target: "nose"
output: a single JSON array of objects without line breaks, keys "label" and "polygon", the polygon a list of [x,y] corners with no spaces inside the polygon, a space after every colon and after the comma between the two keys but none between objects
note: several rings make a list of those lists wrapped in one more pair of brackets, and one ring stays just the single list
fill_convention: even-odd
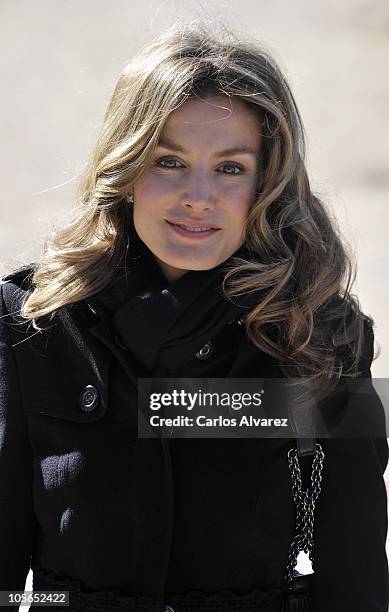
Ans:
[{"label": "nose", "polygon": [[215,206],[215,195],[212,190],[212,187],[204,180],[197,180],[188,185],[181,198],[181,205],[185,208],[189,208],[195,211],[212,210]]}]

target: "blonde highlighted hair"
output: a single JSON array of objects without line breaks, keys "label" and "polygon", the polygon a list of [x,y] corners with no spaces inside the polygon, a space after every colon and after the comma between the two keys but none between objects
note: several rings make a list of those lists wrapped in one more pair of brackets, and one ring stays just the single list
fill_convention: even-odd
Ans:
[{"label": "blonde highlighted hair", "polygon": [[363,346],[364,318],[357,300],[350,292],[354,279],[352,260],[346,250],[335,222],[318,197],[312,193],[305,166],[305,141],[302,120],[287,81],[270,53],[258,43],[223,26],[196,21],[186,23],[178,22],[137,54],[120,75],[107,109],[101,130],[83,175],[73,219],[46,242],[44,252],[32,276],[32,290],[23,306],[22,314],[39,330],[38,318],[47,315],[54,316],[57,309],[95,294],[108,285],[125,251],[129,224],[129,206],[126,197],[148,167],[164,124],[171,112],[193,96],[205,97],[220,94],[237,98],[258,113],[263,143],[256,199],[249,212],[245,227],[245,242],[253,252],[253,259],[234,258],[225,277],[224,290],[227,298],[232,299],[242,293],[261,292],[263,298],[248,314],[245,321],[246,331],[251,341],[278,360],[287,376],[300,377],[315,383],[320,398],[330,389],[330,382],[342,375],[353,376],[357,374]]}]

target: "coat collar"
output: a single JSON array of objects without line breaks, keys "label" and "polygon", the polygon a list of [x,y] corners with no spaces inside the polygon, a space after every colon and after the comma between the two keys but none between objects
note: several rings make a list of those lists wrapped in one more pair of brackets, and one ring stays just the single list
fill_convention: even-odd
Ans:
[{"label": "coat collar", "polygon": [[[121,260],[108,286],[98,293],[88,299],[89,307],[103,319],[119,346],[124,347],[140,372],[173,371],[190,361],[204,345],[218,335],[228,323],[247,313],[249,307],[226,299],[223,293],[222,286],[229,260],[213,268],[199,271],[191,270],[173,282],[169,282],[164,275],[154,255],[141,239],[133,228],[129,233],[129,246],[126,253]],[[107,344],[107,330],[102,326],[92,330]],[[241,247],[230,257],[242,255],[246,247]]]}]

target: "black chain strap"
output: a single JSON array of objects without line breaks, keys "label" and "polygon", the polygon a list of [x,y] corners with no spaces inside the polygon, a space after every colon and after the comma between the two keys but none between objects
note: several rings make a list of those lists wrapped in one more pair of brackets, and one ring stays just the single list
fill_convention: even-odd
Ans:
[{"label": "black chain strap", "polygon": [[293,571],[297,563],[297,558],[300,551],[305,552],[308,556],[313,567],[314,561],[313,548],[314,513],[316,501],[321,491],[321,486],[323,464],[325,455],[320,444],[316,443],[315,448],[315,452],[312,464],[311,481],[311,486],[304,490],[302,487],[301,470],[299,465],[297,448],[290,449],[288,453],[288,462],[291,475],[292,485],[292,494],[296,507],[296,519],[295,534],[289,550],[288,561],[286,568],[285,579],[290,585],[293,579]]}]

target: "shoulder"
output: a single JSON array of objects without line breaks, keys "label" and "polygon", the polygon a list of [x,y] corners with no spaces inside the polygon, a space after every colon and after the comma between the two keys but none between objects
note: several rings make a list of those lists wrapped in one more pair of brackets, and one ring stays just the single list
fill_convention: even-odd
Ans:
[{"label": "shoulder", "polygon": [[362,377],[371,377],[371,373],[370,368],[371,368],[374,356],[374,341],[375,337],[374,332],[374,321],[367,315],[361,312],[360,329],[361,327],[360,342],[361,350],[357,368],[359,373],[357,376]]},{"label": "shoulder", "polygon": [[2,296],[2,302],[4,302],[4,308],[10,313],[20,309],[23,300],[27,298],[29,293],[33,289],[32,278],[37,266],[35,263],[32,263],[21,266],[15,270],[7,274],[0,279],[0,289]]},{"label": "shoulder", "polygon": [[37,263],[31,263],[20,266],[11,272],[7,274],[1,278],[1,282],[14,282],[18,284],[25,282],[27,278],[31,276],[35,271],[37,267]]},{"label": "shoulder", "polygon": [[350,370],[354,372],[356,376],[369,377],[369,372],[374,356],[374,330],[375,324],[373,319],[361,309],[359,301],[352,296],[345,300],[339,296],[335,296],[329,305],[328,326],[336,352],[338,364],[342,364],[342,370],[346,372]]},{"label": "shoulder", "polygon": [[3,351],[5,346],[14,344],[21,341],[34,334],[34,329],[30,320],[23,317],[21,313],[22,307],[33,288],[32,277],[36,268],[36,264],[29,264],[22,266],[0,278],[0,343]]},{"label": "shoulder", "polygon": [[365,363],[370,367],[373,359],[374,353],[374,324],[371,318],[366,315],[363,315],[363,355]]},{"label": "shoulder", "polygon": [[[8,327],[14,339],[24,338],[31,335],[35,338],[34,342],[38,342],[37,329],[30,318],[25,318],[22,314],[22,307],[34,289],[33,276],[38,266],[35,262],[20,267],[0,278],[0,332],[4,334],[4,326]],[[38,335],[42,338],[54,328],[60,326],[66,333],[72,320],[82,328],[91,323],[92,317],[90,308],[85,300],[61,306],[50,314],[39,317],[37,321],[40,328]]]}]

